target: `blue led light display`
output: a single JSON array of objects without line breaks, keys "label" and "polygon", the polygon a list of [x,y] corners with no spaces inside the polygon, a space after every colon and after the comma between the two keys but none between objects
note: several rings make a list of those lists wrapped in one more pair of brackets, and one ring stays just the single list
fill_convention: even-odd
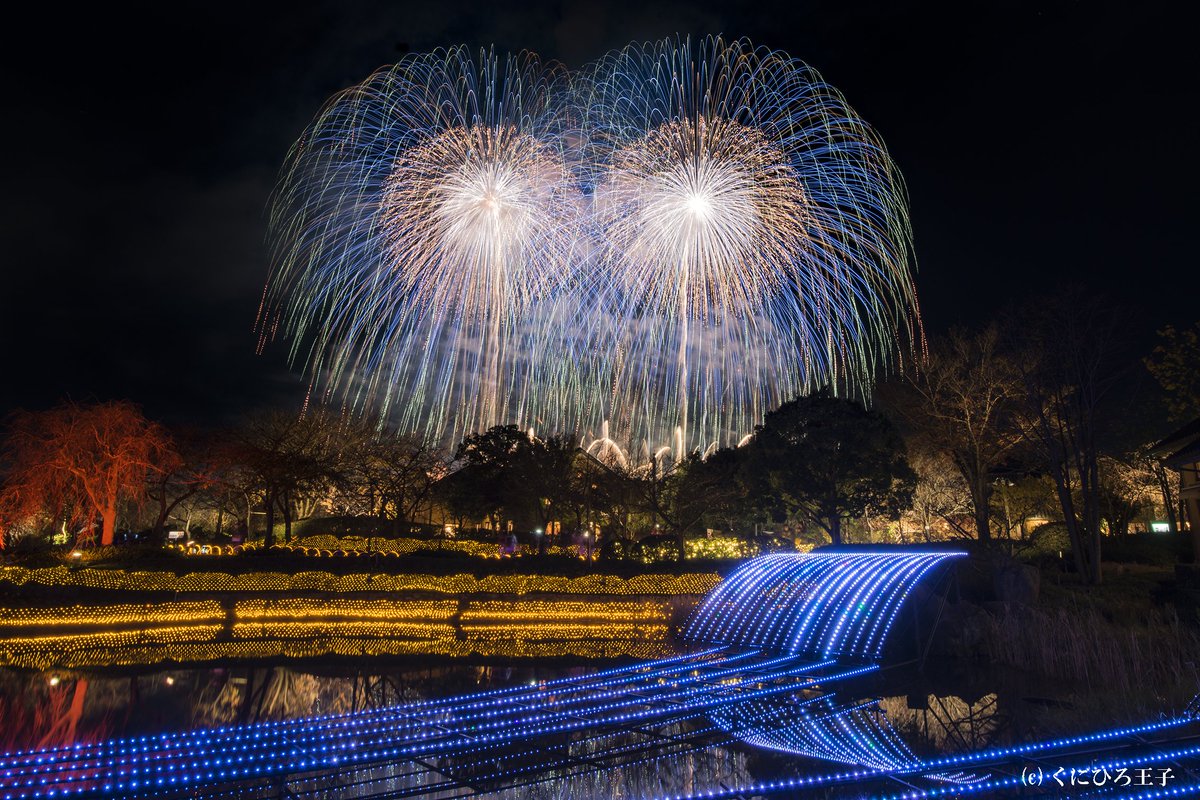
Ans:
[{"label": "blue led light display", "polygon": [[787,702],[775,698],[745,702],[733,707],[720,709],[711,715],[718,726],[743,741],[759,747],[824,760],[888,770],[898,769],[918,764],[919,760],[900,738],[873,701],[842,704],[832,693],[798,702]]},{"label": "blue led light display", "polygon": [[768,555],[748,561],[705,598],[686,625],[685,638],[694,642],[713,643],[827,657],[844,657],[868,661],[878,659],[899,609],[923,575],[943,562],[966,554],[960,553],[828,553]]}]

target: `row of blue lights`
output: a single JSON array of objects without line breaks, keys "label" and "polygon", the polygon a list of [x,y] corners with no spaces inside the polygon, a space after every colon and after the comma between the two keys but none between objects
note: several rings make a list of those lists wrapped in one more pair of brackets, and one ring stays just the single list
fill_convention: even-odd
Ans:
[{"label": "row of blue lights", "polygon": [[[280,736],[264,736],[260,730],[249,735],[192,737],[188,753],[175,741],[165,741],[162,752],[147,754],[148,743],[100,762],[93,758],[54,765],[52,774],[30,775],[28,770],[7,771],[5,776],[17,778],[8,787],[31,789],[9,797],[42,796],[90,781],[114,781],[108,786],[125,791],[152,786],[218,780],[235,780],[296,768],[325,768],[348,756],[352,761],[363,758],[364,739],[374,743],[396,741],[395,732],[413,727],[407,724],[380,727],[378,719],[355,721],[341,718],[334,734],[298,730],[286,740],[289,765],[271,765],[271,759],[280,757]],[[551,707],[554,713],[537,713],[509,719],[515,713],[529,712],[528,707],[506,712],[488,712],[450,716],[459,737],[447,743],[445,730],[433,729],[431,735],[402,738],[400,752],[434,752],[462,746],[462,736],[474,741],[499,742],[529,735],[531,728],[537,733],[572,730],[591,724],[614,724],[663,713],[659,708],[630,714],[614,713],[646,702],[643,698],[628,699],[623,691],[589,692],[586,697],[571,699],[570,706],[586,700],[594,704],[575,713],[563,709],[564,701],[541,694],[535,697],[541,707]],[[693,661],[683,665],[698,674],[669,681],[659,680],[660,700],[676,704],[668,709],[717,707],[736,698],[717,696],[767,680],[774,680],[832,666],[832,662],[795,665],[795,657],[780,657],[756,666],[761,667],[784,664],[789,667],[738,682],[693,688],[681,688],[743,672],[743,667],[698,671]],[[806,679],[803,685],[836,680],[841,676]],[[775,692],[796,690],[796,684],[759,691]],[[578,714],[608,714],[597,719],[578,720]],[[597,695],[616,700],[596,706]],[[478,724],[463,727],[461,723],[479,720]],[[385,749],[389,755],[397,755],[397,748]],[[661,686],[670,686],[673,691],[662,693]],[[202,751],[206,757],[199,759],[194,750]],[[180,779],[180,772],[189,772],[189,777]]]},{"label": "row of blue lights", "polygon": [[[1197,721],[1189,716],[1140,725],[1118,728],[1107,731],[1006,748],[999,748],[956,756],[925,760],[909,767],[896,770],[867,769],[784,780],[757,783],[709,791],[695,795],[673,795],[668,800],[690,800],[694,798],[729,798],[747,795],[786,792],[864,780],[942,771],[944,767],[974,763],[1003,762],[1038,752],[1043,760],[1056,750],[1115,739],[1133,738],[1183,725],[1193,724]],[[1172,750],[1153,750],[1139,756],[1115,760],[1102,765],[1093,759],[1085,765],[1087,769],[1106,766],[1110,768],[1174,760],[1200,753],[1200,745]],[[899,795],[896,798],[914,798],[975,793],[1003,787],[995,781],[979,781],[966,785],[953,785]],[[1011,779],[1014,786],[1020,780],[1019,776]]]},{"label": "row of blue lights", "polygon": [[[1104,761],[1077,762],[1062,767],[1064,774],[1075,772],[1091,772],[1095,770],[1115,770],[1142,767],[1146,765],[1192,758],[1200,754],[1200,744],[1186,747],[1151,751]],[[957,797],[1023,786],[1022,776],[1014,775],[976,783],[968,787],[958,786],[939,787],[893,795],[879,800],[919,800],[952,795]],[[1172,788],[1180,790],[1200,791],[1200,784],[1191,784]],[[1129,788],[1115,786],[1111,788]]]},{"label": "row of blue lights", "polygon": [[919,760],[877,710],[877,703],[873,700],[841,706],[834,695],[826,695],[801,704],[760,701],[713,715],[722,728],[749,744],[782,752],[830,761],[890,770],[918,764]]},{"label": "row of blue lights", "polygon": [[[578,764],[579,759],[565,757],[555,760],[534,762],[513,769],[487,773],[487,781],[501,782],[533,773],[546,772]],[[646,749],[646,742],[636,742],[587,752],[587,760],[593,762],[603,758],[609,758]],[[657,753],[641,758],[621,762],[620,767],[677,756],[684,752],[692,752],[717,747],[721,743],[713,743],[700,748],[678,744],[670,745],[681,749]],[[517,759],[529,759],[530,752],[515,753],[497,757],[487,748],[476,751],[467,751],[467,755],[486,753],[485,761],[490,765]],[[290,789],[293,797],[325,795],[328,790],[323,786],[308,790]],[[705,736],[719,731],[712,725],[689,730],[689,736]],[[695,714],[673,720],[673,724],[700,718],[703,714]],[[465,765],[459,765],[453,768],[442,768],[442,772],[451,774],[455,771],[464,769]],[[552,774],[535,783],[560,779],[562,774]],[[376,779],[372,782],[395,780],[394,775]],[[622,731],[608,736],[627,736],[627,732]],[[445,781],[447,787],[456,785],[451,778]],[[456,759],[465,754],[455,753]]]},{"label": "row of blue lights", "polygon": [[555,696],[548,690],[570,688],[570,684],[584,684],[582,690],[594,699],[596,687],[615,686],[693,670],[700,666],[721,665],[743,660],[754,655],[750,653],[697,663],[696,656],[679,657],[612,671],[607,680],[582,683],[585,679],[575,678],[541,684],[533,690],[525,686],[500,690],[511,694],[509,698],[495,697],[477,700],[495,693],[480,693],[457,699],[457,705],[436,701],[347,714],[190,732],[185,735],[167,735],[129,740],[127,747],[116,741],[93,747],[61,749],[52,754],[29,755],[15,761],[3,775],[10,777],[18,772],[33,773],[50,771],[60,763],[69,762],[72,770],[87,765],[90,759],[96,765],[127,761],[135,754],[147,755],[164,752],[173,757],[177,750],[201,747],[211,751],[218,743],[242,750],[248,745],[272,750],[283,736],[294,742],[295,730],[309,737],[326,730],[360,727],[371,722],[404,719],[420,720],[416,713],[426,709],[436,709],[447,713],[457,708],[469,708],[533,698],[542,703]]},{"label": "row of blue lights", "polygon": [[[196,738],[206,738],[214,734],[302,728],[311,729],[313,725],[331,721],[386,715],[394,712],[396,707],[254,723],[148,736],[116,738],[93,744],[77,743],[72,745],[13,751],[0,755],[0,768],[51,762],[57,757],[74,758],[83,753],[144,745],[150,747],[167,742],[181,746]],[[503,702],[507,696],[534,696],[548,689],[577,684],[594,685],[598,679],[643,675],[648,671],[661,670],[665,675],[671,665],[683,665],[679,669],[690,669],[686,662],[703,661],[725,651],[718,647],[673,657],[582,675],[540,682],[534,690],[524,685],[468,694],[455,697],[407,703],[402,709],[424,709],[472,703],[487,698],[495,698],[494,702]],[[754,650],[727,657],[725,661],[755,656]]]},{"label": "row of blue lights", "polygon": [[[354,780],[361,774],[397,766],[386,762],[340,772],[339,776],[360,785],[398,780],[402,778],[429,774],[431,770],[422,763],[417,771],[399,775],[391,774],[363,781]],[[472,756],[477,756],[489,766],[513,759],[527,757],[528,753],[523,752],[497,756],[493,747],[481,747],[454,753],[455,761]],[[572,764],[570,758],[513,768],[503,772],[488,773],[488,780],[504,779]],[[319,783],[319,787],[309,790],[302,790],[295,785],[304,782],[307,778],[296,778],[288,780],[290,796],[299,797],[316,795],[327,796],[329,775],[322,775],[311,779]],[[643,748],[643,743],[606,748],[597,752],[588,753],[591,759],[630,752]],[[222,791],[205,792],[203,796],[211,800],[227,797],[240,797],[244,792],[242,788],[233,788]],[[672,725],[701,718],[705,714],[697,713],[674,719]],[[594,741],[626,734],[621,731],[598,735],[589,741]],[[692,735],[701,735],[717,730],[712,725],[694,730]],[[657,758],[663,754],[624,763],[636,763]],[[466,768],[471,762],[465,759],[456,769]],[[701,749],[718,746],[714,744]],[[447,785],[452,785],[452,781],[447,780]]]},{"label": "row of blue lights", "polygon": [[[578,760],[562,759],[557,761],[539,762],[515,769],[487,774],[487,780],[501,782],[533,773],[548,772],[544,777],[523,785],[534,785],[590,772],[595,769],[582,770],[569,774],[550,772],[557,768],[578,765]],[[685,754],[702,752],[722,746],[725,742],[718,741],[701,746],[690,746],[680,745],[678,750],[656,753],[639,758],[623,761],[618,765],[622,768],[662,760],[673,759]],[[351,778],[354,786],[363,787],[370,784],[390,782],[394,785],[399,779],[429,774],[427,769],[399,776],[392,774],[366,780],[355,780],[364,770],[354,770],[346,774]],[[640,742],[587,753],[587,760],[592,761],[645,749],[645,744]],[[323,783],[316,788],[304,790],[289,785],[290,796],[297,798],[304,797],[328,797],[328,784]],[[205,794],[206,800],[220,800],[225,797],[235,797],[239,795],[237,790],[215,794]],[[716,727],[710,726],[688,731],[690,736],[704,736],[717,731]],[[520,753],[498,758],[486,757],[488,763],[519,758],[528,758],[529,753]],[[451,779],[446,779],[442,786],[425,786],[427,790],[458,787]],[[695,715],[675,720],[681,722],[703,715]],[[609,735],[615,736],[627,735],[626,731]]]},{"label": "row of blue lights", "polygon": [[[195,731],[185,737],[167,736],[140,739],[133,742],[133,748],[118,748],[111,741],[105,747],[110,756],[122,762],[129,761],[134,754],[164,752],[169,758],[182,749],[225,749],[236,747],[244,756],[248,747],[272,751],[286,734],[296,731],[308,735],[327,728],[343,728],[367,723],[379,717],[378,711],[355,715],[340,715],[327,724],[315,724],[315,720],[291,720],[285,725],[270,724],[271,731],[264,733],[261,725],[223,729],[216,731]],[[585,691],[592,692],[594,685],[613,685],[668,675],[680,671],[695,671],[698,665],[694,659],[677,658],[640,665],[638,675],[625,674],[586,686]],[[86,766],[112,765],[115,761],[104,758],[104,754],[71,748],[63,754],[74,757],[68,767],[73,771]],[[549,683],[531,691],[521,686],[521,695],[529,694],[543,704],[555,697],[543,690]],[[412,709],[419,709],[423,703],[391,708],[391,717],[413,717]],[[45,756],[34,758],[34,769],[16,770],[25,773],[52,770],[60,761],[43,765]],[[728,659],[711,660],[703,666],[722,665],[746,658],[744,654]],[[669,666],[654,670],[645,668],[677,661],[674,667]],[[4,773],[7,778],[17,773],[11,769]],[[286,739],[295,744],[295,735]],[[629,670],[614,670],[615,675]],[[565,682],[554,682],[562,688]],[[469,707],[478,703],[465,703]]]},{"label": "row of blue lights", "polygon": [[[532,731],[523,726],[496,733],[478,735],[470,734],[467,743],[452,731],[448,740],[393,745],[372,741],[372,749],[340,755],[320,755],[308,762],[277,764],[258,764],[251,768],[228,770],[216,769],[210,772],[189,772],[136,780],[118,780],[102,784],[103,792],[137,793],[141,796],[156,797],[156,790],[233,780],[244,780],[264,777],[274,774],[339,767],[352,768],[356,763],[367,763],[371,761],[422,758],[438,755],[452,755],[466,744],[478,746],[508,744],[535,736],[550,736],[582,730],[598,725],[620,725],[651,722],[657,717],[685,712],[701,712],[737,701],[741,698],[750,699],[799,690],[853,677],[877,670],[876,666],[870,665],[788,684],[751,691],[739,696],[705,697],[686,704],[585,719],[574,718],[553,727],[539,727]],[[761,676],[752,680],[713,687],[723,692],[766,679]],[[204,769],[206,765],[188,765],[193,769]]]}]

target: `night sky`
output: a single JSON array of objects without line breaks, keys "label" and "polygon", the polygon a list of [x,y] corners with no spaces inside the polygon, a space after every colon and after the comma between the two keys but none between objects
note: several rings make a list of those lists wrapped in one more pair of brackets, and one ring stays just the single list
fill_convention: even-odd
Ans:
[{"label": "night sky", "polygon": [[219,423],[266,404],[299,404],[304,382],[285,365],[282,343],[258,357],[252,327],[268,269],[265,244],[267,198],[286,151],[328,96],[411,51],[462,43],[508,51],[529,49],[574,68],[632,40],[721,32],[785,50],[818,69],[885,138],[909,185],[918,259],[917,289],[931,334],[987,317],[1069,280],[1113,294],[1135,352],[1148,352],[1158,326],[1196,320],[1197,142],[1196,46],[1178,10],[1157,2],[957,3],[947,7],[905,2],[670,3],[490,2],[462,6],[431,0],[420,3],[306,3],[164,4],[139,12],[96,7],[83,13],[45,2],[43,15],[6,19],[3,207],[0,300],[0,414],[16,407],[43,408],[61,399],[129,398],[168,422]]}]

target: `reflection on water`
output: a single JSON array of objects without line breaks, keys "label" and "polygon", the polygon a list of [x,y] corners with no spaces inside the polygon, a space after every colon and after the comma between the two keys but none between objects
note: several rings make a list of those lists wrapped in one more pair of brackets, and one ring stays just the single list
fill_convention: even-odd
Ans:
[{"label": "reflection on water", "polygon": [[435,666],[371,665],[361,668],[341,666],[293,666],[193,668],[119,674],[109,672],[23,672],[0,669],[0,714],[6,723],[0,727],[0,751],[99,741],[106,738],[373,709],[409,701],[460,694],[593,671],[592,667],[443,664]]},{"label": "reflection on water", "polygon": [[[288,666],[210,667],[128,671],[23,671],[0,669],[0,750],[96,741],[110,737],[348,712],[588,673],[609,664],[597,661],[592,666],[474,664],[445,660],[428,667],[408,661],[389,664],[367,659],[358,666],[297,661]],[[906,675],[879,687],[879,709],[909,745],[921,754],[974,750],[1019,740],[1021,736],[1071,732],[1054,722],[1083,699],[1066,697],[1065,688],[1015,672],[969,666],[966,672],[949,670],[924,676]],[[740,713],[739,722],[718,716],[717,722],[731,732],[751,739],[757,717],[763,730],[780,730],[778,706],[759,704]],[[787,743],[759,743],[786,751]],[[841,724],[856,724],[847,716]]]},{"label": "reflection on water", "polygon": [[573,601],[522,598],[518,601],[472,599],[427,601],[285,598],[230,600],[224,607],[215,601],[170,602],[157,606],[129,604],[106,607],[102,612],[84,606],[26,609],[0,617],[0,665],[32,669],[85,669],[158,664],[168,660],[183,663],[243,659],[282,661],[337,656],[354,658],[418,656],[611,659],[629,655],[648,660],[668,653],[668,629],[676,607],[662,600],[632,599]]},{"label": "reflection on water", "polygon": [[797,700],[777,697],[750,701],[715,710],[711,716],[721,728],[739,740],[755,746],[815,759],[878,769],[897,769],[914,765],[918,759],[896,732],[875,699],[845,701],[835,693]]},{"label": "reflection on water", "polygon": [[971,702],[955,695],[938,695],[887,697],[881,698],[880,707],[888,716],[897,730],[904,732],[907,740],[924,750],[933,753],[981,750],[997,744],[1008,715],[1000,711],[997,693],[990,693]]}]

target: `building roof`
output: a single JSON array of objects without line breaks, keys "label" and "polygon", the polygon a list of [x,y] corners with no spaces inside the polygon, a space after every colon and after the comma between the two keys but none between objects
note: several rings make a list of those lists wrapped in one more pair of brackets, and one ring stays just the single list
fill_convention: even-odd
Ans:
[{"label": "building roof", "polygon": [[1151,453],[1159,457],[1165,465],[1177,468],[1184,465],[1200,462],[1200,419],[1199,417],[1166,437],[1151,447]]}]

